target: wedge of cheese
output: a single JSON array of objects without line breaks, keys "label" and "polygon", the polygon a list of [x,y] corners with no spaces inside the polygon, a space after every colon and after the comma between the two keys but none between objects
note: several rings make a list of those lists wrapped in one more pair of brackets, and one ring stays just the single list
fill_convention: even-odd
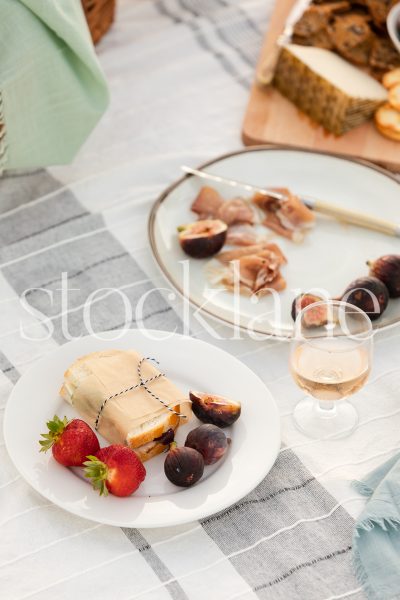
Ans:
[{"label": "wedge of cheese", "polygon": [[352,65],[331,51],[320,48],[290,44],[282,48],[274,77],[274,84],[280,91],[284,95],[303,111],[327,130],[335,134],[340,135],[364,122],[372,117],[375,111],[387,99],[387,92],[383,86],[367,74]]}]

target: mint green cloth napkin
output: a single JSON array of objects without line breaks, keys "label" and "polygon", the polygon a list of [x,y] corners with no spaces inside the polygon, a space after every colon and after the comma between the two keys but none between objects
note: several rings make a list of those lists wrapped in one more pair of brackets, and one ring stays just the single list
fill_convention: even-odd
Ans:
[{"label": "mint green cloth napkin", "polygon": [[109,99],[106,81],[96,56],[80,0],[0,0],[0,169],[15,169],[39,167],[70,162],[107,107]]},{"label": "mint green cloth napkin", "polygon": [[370,497],[356,524],[353,542],[353,555],[357,576],[369,597],[374,600],[387,600],[400,599],[400,454],[395,456],[369,474],[361,481],[352,482],[355,488],[360,494]]}]

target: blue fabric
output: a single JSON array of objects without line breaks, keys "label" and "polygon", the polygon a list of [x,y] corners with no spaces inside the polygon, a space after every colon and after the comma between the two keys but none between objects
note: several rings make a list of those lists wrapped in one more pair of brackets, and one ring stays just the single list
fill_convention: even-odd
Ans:
[{"label": "blue fabric", "polygon": [[371,600],[389,600],[400,599],[400,453],[373,471],[362,480],[352,483],[358,492],[370,498],[356,523],[353,541],[353,555],[357,576]]}]

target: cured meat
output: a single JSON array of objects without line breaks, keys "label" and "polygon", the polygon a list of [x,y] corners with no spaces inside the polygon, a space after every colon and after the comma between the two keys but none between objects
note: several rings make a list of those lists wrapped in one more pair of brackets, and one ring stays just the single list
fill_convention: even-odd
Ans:
[{"label": "cured meat", "polygon": [[224,202],[219,208],[217,217],[228,225],[239,223],[245,223],[254,224],[254,210],[248,202],[240,198],[235,198],[235,199]]},{"label": "cured meat", "polygon": [[261,256],[253,255],[243,257],[239,262],[239,273],[240,281],[256,292],[260,289],[265,286],[276,278],[280,264],[279,258],[273,253],[269,251],[268,255]]},{"label": "cured meat", "polygon": [[200,191],[191,206],[191,210],[199,215],[200,215],[200,219],[216,218],[220,207],[225,202],[221,195],[213,188],[208,186],[204,186]]},{"label": "cured meat", "polygon": [[277,245],[273,244],[263,244],[239,249],[223,253],[223,258],[221,262],[225,265],[221,281],[229,291],[236,291],[239,289],[240,293],[247,295],[263,293],[262,295],[268,294],[273,290],[280,291],[286,287],[286,283],[280,272],[280,267],[286,263],[286,259]]},{"label": "cured meat", "polygon": [[259,289],[257,292],[257,296],[265,296],[270,294],[272,289],[273,290],[277,291],[275,292],[280,292],[284,290],[286,287],[286,281],[280,272],[275,279],[271,282],[268,285],[268,287]]},{"label": "cured meat", "polygon": [[260,243],[252,246],[237,248],[237,249],[225,251],[220,253],[215,257],[223,263],[228,263],[235,260],[239,259],[245,256],[252,255],[262,255],[263,252],[268,251],[272,252],[279,257],[281,265],[287,263],[287,260],[280,248],[276,244],[272,243]]},{"label": "cured meat", "polygon": [[246,223],[250,224],[254,223],[254,209],[250,203],[243,199],[239,198],[235,198],[231,200],[225,200],[213,187],[205,186],[200,191],[191,206],[191,210],[199,215],[199,219],[206,219],[211,218],[223,220],[227,225],[239,223]]},{"label": "cured meat", "polygon": [[263,224],[277,233],[294,241],[301,241],[306,231],[315,224],[315,214],[303,204],[298,197],[293,194],[286,188],[275,188],[275,190],[286,197],[282,200],[278,200],[275,198],[258,193],[253,196],[252,202],[261,209],[265,215]]},{"label": "cured meat", "polygon": [[224,251],[219,253],[216,257],[220,262],[224,263],[228,263],[234,260],[240,259],[242,257],[247,255],[256,254],[262,251],[267,246],[264,244],[257,244],[251,246],[238,248],[236,249]]},{"label": "cured meat", "polygon": [[275,244],[269,244],[258,254],[262,257],[268,257],[270,252],[273,252],[275,256],[279,259],[279,265],[281,266],[287,263],[287,260],[285,256],[282,252],[280,248]]},{"label": "cured meat", "polygon": [[249,246],[254,245],[258,242],[260,237],[255,229],[252,225],[248,224],[243,224],[235,224],[230,226],[227,233],[226,244],[230,245],[243,246]]}]

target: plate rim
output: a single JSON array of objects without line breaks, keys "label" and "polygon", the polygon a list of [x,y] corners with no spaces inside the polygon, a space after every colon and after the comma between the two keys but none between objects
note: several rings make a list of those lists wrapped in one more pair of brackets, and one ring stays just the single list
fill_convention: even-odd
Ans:
[{"label": "plate rim", "polygon": [[[356,157],[348,157],[338,153],[327,151],[310,149],[292,145],[255,145],[222,154],[201,164],[195,168],[200,170],[231,157],[247,153],[263,151],[290,151],[321,155],[340,159],[344,161],[361,165],[382,174],[395,182],[400,188],[400,183],[394,174],[387,169],[368,160]],[[186,180],[196,176],[188,172],[170,184],[157,198],[153,204],[148,218],[147,229],[153,259],[162,274],[183,299],[184,294],[182,289],[173,279],[163,262],[157,248],[154,232],[156,215],[159,208],[169,195]],[[228,319],[214,313],[197,302],[191,296],[187,299],[193,308],[194,307],[216,321],[230,327],[235,326],[241,331],[247,332],[246,326],[235,323]],[[291,333],[277,333],[273,331],[267,333],[254,327],[254,333],[266,335],[278,341],[288,341],[293,338]],[[400,323],[400,318],[389,321],[384,326],[376,322],[372,323],[374,333],[388,330]]]},{"label": "plate rim", "polygon": [[[27,373],[33,371],[40,363],[45,364],[49,358],[67,346],[78,343],[85,339],[96,337],[90,334],[60,345],[42,357],[27,369],[14,386],[10,393],[5,407],[3,423],[3,432],[5,447],[11,461],[24,481],[42,497],[64,510],[81,518],[94,522],[117,527],[142,528],[158,528],[176,526],[194,522],[208,517],[233,505],[258,486],[270,471],[275,463],[281,446],[281,432],[280,415],[277,403],[271,391],[258,374],[254,372],[251,368],[231,353],[208,342],[183,334],[161,330],[147,329],[151,334],[173,334],[173,337],[187,340],[200,346],[211,346],[218,353],[228,355],[231,360],[237,361],[256,378],[263,387],[269,400],[275,423],[276,443],[269,462],[264,465],[264,469],[260,469],[259,475],[249,484],[242,487],[239,492],[225,501],[221,501],[217,508],[205,511],[206,502],[193,509],[188,510],[181,508],[176,518],[171,518],[163,525],[151,521],[151,516],[147,516],[147,520],[140,521],[140,516],[130,521],[118,521],[108,517],[101,518],[82,513],[78,508],[74,510],[69,505],[55,501],[51,494],[51,489],[48,494],[39,486],[35,480],[30,479],[20,459],[14,455],[10,448],[8,437],[11,431],[8,422],[10,418],[9,413],[12,400],[19,383]],[[119,341],[112,337],[121,332],[125,335],[132,331],[142,333],[140,329],[120,330],[99,332],[95,335],[105,336],[101,341]]]}]

